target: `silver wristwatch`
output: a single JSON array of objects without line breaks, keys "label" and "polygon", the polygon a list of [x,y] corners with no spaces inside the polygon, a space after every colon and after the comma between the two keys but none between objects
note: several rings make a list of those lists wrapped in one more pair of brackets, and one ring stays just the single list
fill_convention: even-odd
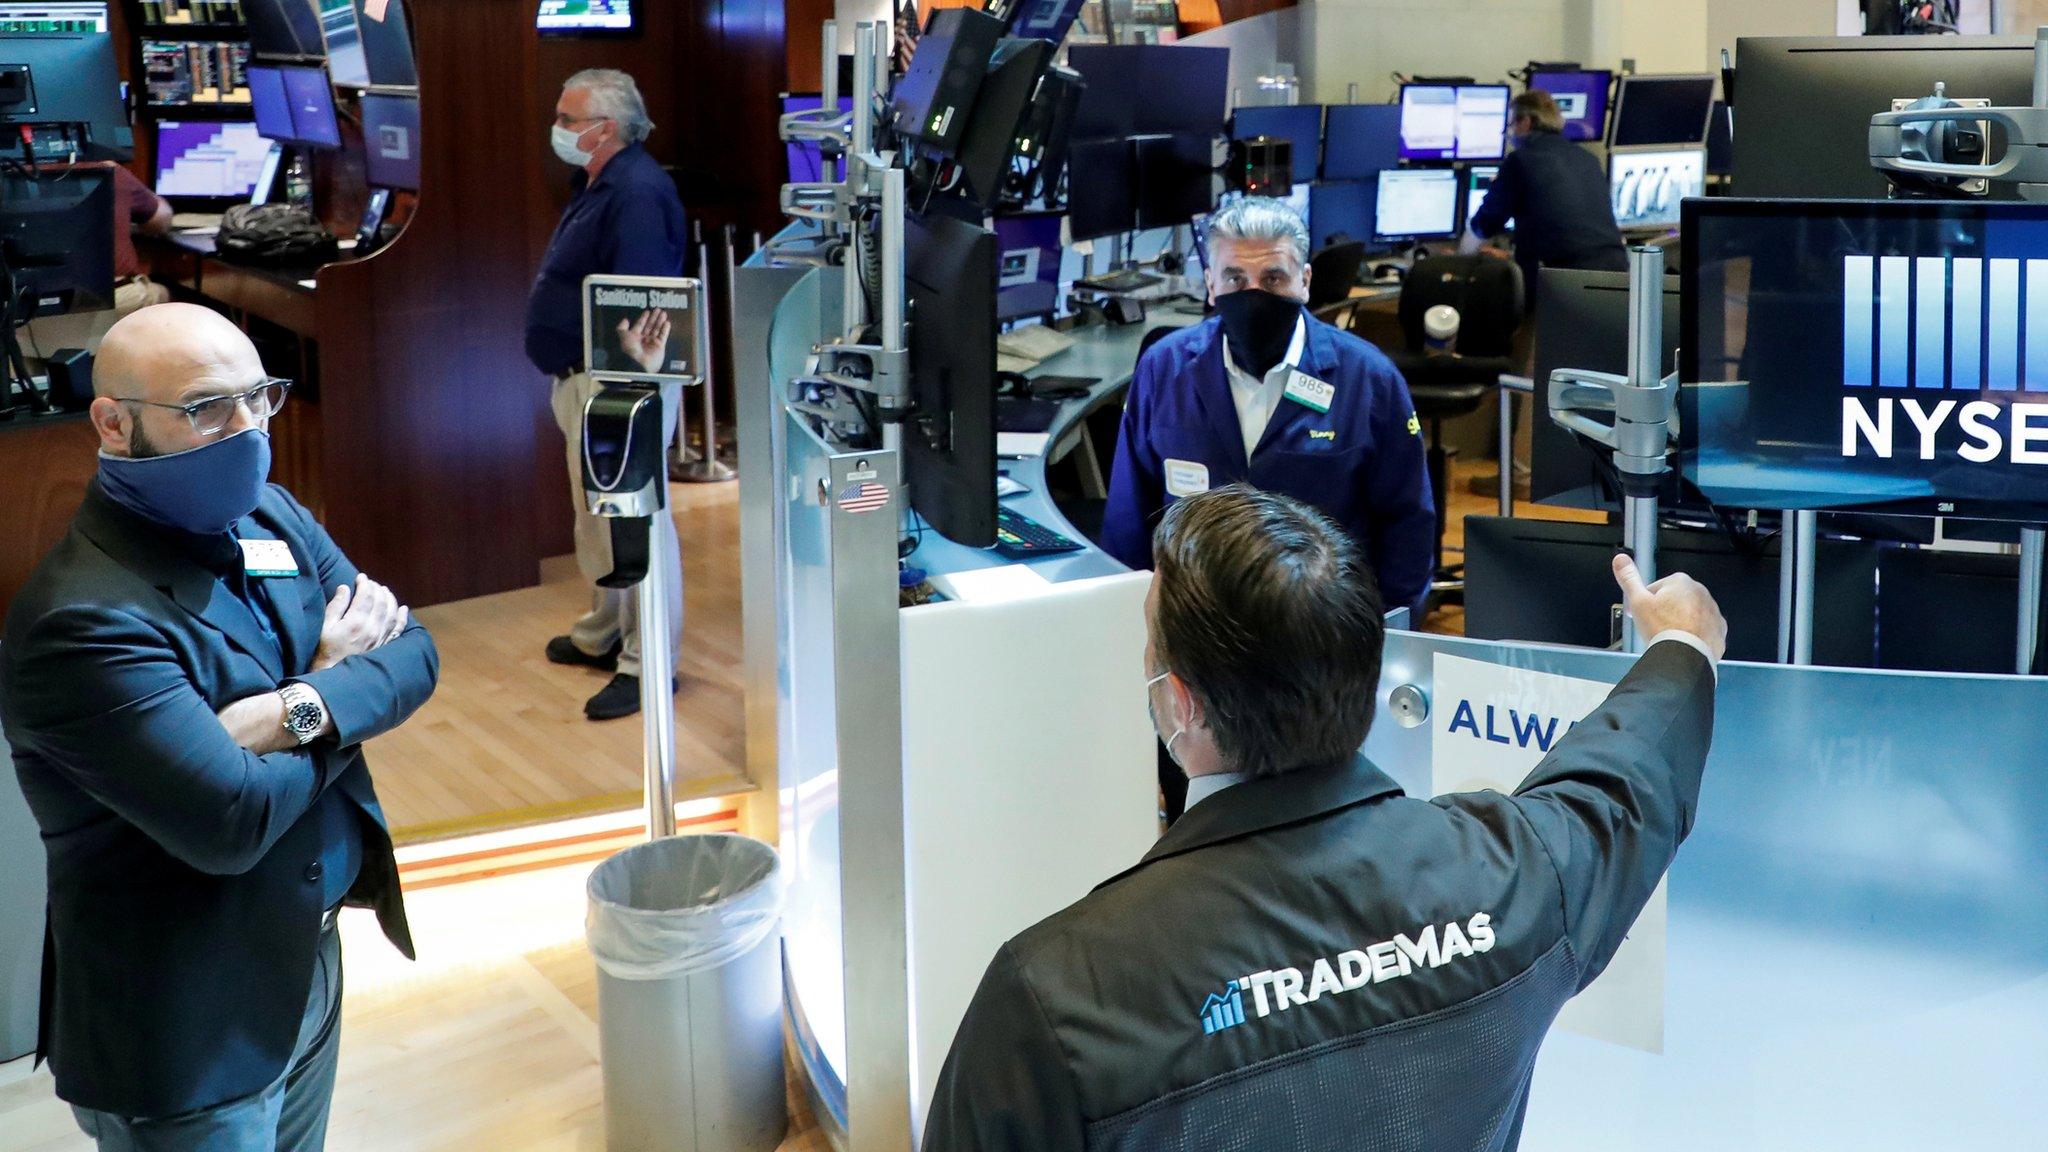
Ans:
[{"label": "silver wristwatch", "polygon": [[279,686],[278,693],[284,705],[283,726],[294,738],[302,746],[314,739],[328,723],[328,712],[320,696],[306,685],[296,682],[289,682]]}]

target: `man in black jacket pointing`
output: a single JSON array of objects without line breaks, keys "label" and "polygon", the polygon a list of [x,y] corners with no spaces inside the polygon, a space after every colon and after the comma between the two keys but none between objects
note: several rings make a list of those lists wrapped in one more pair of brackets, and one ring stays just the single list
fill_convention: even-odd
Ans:
[{"label": "man in black jacket pointing", "polygon": [[955,1038],[927,1117],[924,1150],[1237,1149],[1514,1149],[1538,1050],[1557,1011],[1605,968],[1691,828],[1711,732],[1715,679],[1727,627],[1708,592],[1681,574],[1646,587],[1626,556],[1614,561],[1628,609],[1652,644],[1601,707],[1562,739],[1513,796],[1484,792],[1417,801],[1358,753],[1374,713],[1383,641],[1380,600],[1356,546],[1326,518],[1286,497],[1235,486],[1184,499],[1169,509],[1154,539],[1155,575],[1147,608],[1151,708],[1162,739],[1191,778],[1187,813],[1136,866],[1005,945],[992,962]]}]

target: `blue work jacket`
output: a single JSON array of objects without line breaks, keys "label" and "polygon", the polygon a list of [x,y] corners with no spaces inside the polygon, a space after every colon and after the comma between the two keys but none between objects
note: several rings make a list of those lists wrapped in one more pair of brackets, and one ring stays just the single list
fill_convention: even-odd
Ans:
[{"label": "blue work jacket", "polygon": [[[1405,381],[1392,363],[1371,344],[1309,317],[1299,370],[1334,387],[1327,414],[1288,396],[1279,400],[1252,456],[1248,461],[1226,369],[1220,321],[1215,316],[1161,340],[1140,359],[1126,400],[1100,540],[1105,550],[1132,569],[1151,568],[1151,535],[1166,504],[1175,498],[1165,478],[1168,460],[1200,465],[1210,488],[1241,481],[1302,500],[1335,519],[1365,548],[1388,608],[1420,605],[1428,589],[1434,558],[1435,509],[1419,425]],[[1175,487],[1186,494],[1188,475],[1200,476],[1198,469],[1180,469]]]}]

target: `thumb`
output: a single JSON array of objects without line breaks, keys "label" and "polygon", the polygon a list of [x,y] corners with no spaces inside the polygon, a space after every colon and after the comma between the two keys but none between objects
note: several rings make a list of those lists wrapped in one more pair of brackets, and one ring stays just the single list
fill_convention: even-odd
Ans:
[{"label": "thumb", "polygon": [[1613,558],[1612,567],[1615,578],[1626,599],[1631,601],[1648,596],[1649,592],[1633,559],[1625,553],[1619,553]]},{"label": "thumb", "polygon": [[339,585],[326,607],[325,618],[327,622],[332,623],[341,619],[346,612],[352,597],[351,588],[347,585]]}]

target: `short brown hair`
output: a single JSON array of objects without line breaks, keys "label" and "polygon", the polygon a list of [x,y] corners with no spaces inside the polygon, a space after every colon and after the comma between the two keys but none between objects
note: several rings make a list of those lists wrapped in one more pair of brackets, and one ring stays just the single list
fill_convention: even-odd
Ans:
[{"label": "short brown hair", "polygon": [[1383,607],[1373,574],[1356,541],[1323,514],[1286,496],[1235,484],[1178,501],[1168,508],[1152,541],[1157,582],[1153,625],[1153,647],[1164,668],[1178,675],[1194,695],[1229,769],[1263,777],[1340,761],[1358,751],[1373,720],[1384,640]]},{"label": "short brown hair", "polygon": [[1511,102],[1511,119],[1528,118],[1536,130],[1560,134],[1564,128],[1564,117],[1554,98],[1546,91],[1531,89],[1516,95]]}]

